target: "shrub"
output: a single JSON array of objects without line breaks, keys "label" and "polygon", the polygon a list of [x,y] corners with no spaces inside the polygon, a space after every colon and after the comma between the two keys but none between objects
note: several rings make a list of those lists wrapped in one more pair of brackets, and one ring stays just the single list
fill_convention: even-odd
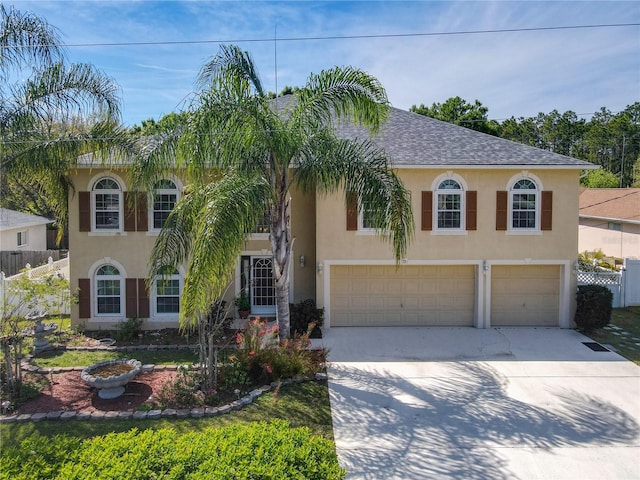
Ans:
[{"label": "shrub", "polygon": [[595,329],[604,327],[609,323],[611,316],[613,294],[608,288],[598,285],[582,285],[578,286],[577,299],[577,308],[575,316],[575,322],[578,328],[588,334]]},{"label": "shrub", "polygon": [[276,325],[270,328],[264,320],[254,319],[248,323],[244,333],[238,333],[236,340],[238,344],[237,358],[244,366],[252,382],[257,383],[269,383],[275,380],[316,373],[319,369],[318,352],[307,349],[310,344],[309,335],[315,326],[313,323],[309,324],[308,331],[302,335],[295,334],[292,339],[285,339],[278,343],[277,338],[278,330]]},{"label": "shrub", "polygon": [[187,479],[235,478],[242,479],[256,478],[265,479],[302,478],[312,480],[326,480],[343,479],[347,473],[338,465],[333,442],[311,434],[307,427],[290,428],[287,422],[280,420],[268,423],[263,422],[207,429],[182,435],[171,429],[150,430],[139,431],[135,429],[122,433],[113,433],[82,441],[63,436],[50,438],[40,437],[25,440],[18,446],[3,448],[0,479],[20,480],[25,479],[127,479],[132,480],[158,478]]},{"label": "shrub", "polygon": [[197,372],[190,371],[184,366],[179,366],[177,370],[177,377],[164,383],[155,397],[156,402],[160,408],[190,408],[203,405],[204,401],[203,396],[199,394],[199,377]]},{"label": "shrub", "polygon": [[130,341],[135,339],[140,331],[143,321],[142,319],[137,318],[133,317],[121,322],[117,325],[117,329],[115,333],[115,339],[119,341]]},{"label": "shrub", "polygon": [[290,304],[290,334],[293,338],[294,335],[304,335],[308,330],[311,323],[315,323],[315,326],[311,332],[310,338],[321,338],[321,332],[320,327],[322,327],[324,318],[324,309],[316,307],[315,301],[312,299],[308,299],[296,304]]}]

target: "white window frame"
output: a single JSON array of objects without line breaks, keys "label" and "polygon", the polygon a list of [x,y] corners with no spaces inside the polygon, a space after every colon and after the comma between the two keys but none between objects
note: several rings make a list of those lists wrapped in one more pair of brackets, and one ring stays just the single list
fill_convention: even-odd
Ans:
[{"label": "white window frame", "polygon": [[[507,208],[508,212],[508,227],[507,232],[513,234],[541,234],[541,193],[543,189],[541,181],[535,176],[527,172],[513,177],[508,184],[508,204]],[[534,214],[535,222],[535,227],[514,227],[513,223],[514,213],[514,199],[516,195],[524,193],[530,194],[535,196],[535,210]],[[536,189],[515,189],[516,184],[524,180],[529,181],[535,185]]]},{"label": "white window frame", "polygon": [[[155,189],[152,195],[150,195],[149,202],[150,207],[148,210],[149,232],[157,234],[162,229],[155,226],[155,215],[156,211],[155,206],[155,200],[157,195],[176,195],[174,206],[180,200],[181,184],[174,178],[165,178],[156,183],[159,183],[165,181],[172,182],[175,188],[169,188]],[[166,210],[158,210],[163,212]]]},{"label": "white window frame", "polygon": [[[153,282],[151,299],[152,305],[152,313],[153,317],[162,320],[174,320],[179,317],[180,307],[177,312],[158,312],[158,299],[161,295],[158,295],[158,280],[178,281],[179,289],[178,294],[179,304],[180,306],[183,287],[183,276],[179,270],[176,270],[175,272],[169,275],[159,275],[155,277]],[[168,297],[174,295],[163,295]]]},{"label": "white window frame", "polygon": [[22,231],[18,231],[16,234],[16,243],[18,248],[25,247],[23,246],[28,246],[29,234],[28,230],[24,230]]},{"label": "white window frame", "polygon": [[358,231],[362,233],[369,234],[373,234],[377,231],[375,227],[368,227],[364,225],[364,210],[365,212],[364,204],[360,203],[359,202],[358,215]]},{"label": "white window frame", "polygon": [[[117,234],[123,232],[124,222],[123,193],[123,187],[121,182],[115,177],[108,175],[101,175],[92,183],[91,194],[91,229],[93,233],[108,234]],[[96,217],[98,211],[96,201],[99,194],[116,194],[118,197],[118,207],[117,211],[118,215],[118,223],[117,228],[97,228]],[[103,180],[110,180],[118,185],[118,189],[102,189],[96,190],[96,186]]]},{"label": "white window frame", "polygon": [[[125,310],[125,284],[123,275],[121,269],[117,266],[110,263],[106,263],[97,267],[93,276],[94,293],[93,297],[94,309],[94,313],[96,317],[124,317],[126,313]],[[99,281],[119,281],[119,299],[120,311],[116,313],[114,312],[99,312],[99,298],[101,297],[99,294]],[[118,271],[117,275],[113,274],[107,275],[100,275],[100,272],[103,267],[110,267],[114,268]],[[105,297],[114,297],[114,295],[102,295]]]},{"label": "white window frame", "polygon": [[[432,235],[467,235],[466,224],[466,194],[468,187],[464,179],[460,175],[454,174],[451,170],[435,178],[431,185],[431,191],[433,192],[432,201]],[[448,194],[459,193],[460,203],[460,223],[459,227],[451,228],[443,227],[439,227],[438,217],[439,209],[439,195]],[[447,181],[452,181],[457,183],[460,189],[446,189],[440,188],[442,184]]]}]

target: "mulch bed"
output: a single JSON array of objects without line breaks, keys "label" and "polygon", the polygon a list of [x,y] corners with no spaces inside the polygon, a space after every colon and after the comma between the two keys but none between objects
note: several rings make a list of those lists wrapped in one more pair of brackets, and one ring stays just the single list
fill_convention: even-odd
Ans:
[{"label": "mulch bed", "polygon": [[106,400],[98,397],[96,389],[91,387],[81,379],[81,372],[75,371],[62,373],[46,375],[48,383],[41,395],[21,405],[17,410],[18,414],[43,413],[58,411],[84,411],[88,412],[103,411],[128,411],[133,412],[153,394],[159,392],[163,384],[175,377],[176,372],[168,371],[141,373],[125,386],[125,394],[115,399]]}]

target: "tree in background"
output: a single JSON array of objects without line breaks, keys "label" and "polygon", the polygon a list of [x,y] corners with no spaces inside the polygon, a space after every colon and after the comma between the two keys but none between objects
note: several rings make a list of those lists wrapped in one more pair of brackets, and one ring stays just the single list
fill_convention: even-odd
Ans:
[{"label": "tree in background", "polygon": [[581,185],[588,188],[619,188],[619,179],[613,174],[603,169],[599,169],[597,170],[592,170],[580,180]]},{"label": "tree in background", "polygon": [[447,122],[466,127],[467,128],[489,134],[496,135],[498,126],[495,122],[489,121],[487,116],[488,108],[483,106],[481,102],[476,99],[472,105],[458,96],[450,98],[443,103],[433,103],[431,107],[428,107],[423,104],[419,106],[413,105],[409,111]]},{"label": "tree in background", "polygon": [[250,55],[236,46],[222,46],[219,53],[203,66],[198,79],[199,89],[192,108],[174,134],[152,139],[151,146],[140,159],[132,176],[145,189],[150,189],[167,170],[182,169],[188,177],[190,187],[174,208],[158,237],[152,253],[150,279],[160,274],[165,268],[185,264],[187,268],[181,301],[180,318],[182,327],[194,326],[199,317],[206,314],[213,299],[219,298],[228,282],[247,238],[266,214],[269,223],[278,324],[281,338],[290,336],[289,299],[289,274],[293,241],[290,222],[291,208],[290,192],[293,187],[307,194],[325,194],[345,189],[370,211],[378,232],[390,241],[397,261],[404,256],[413,228],[410,195],[389,165],[386,155],[369,141],[342,140],[336,137],[334,126],[337,121],[348,121],[367,126],[374,132],[385,119],[388,107],[386,93],[376,78],[352,67],[335,67],[309,76],[306,84],[289,96],[273,99],[265,92]]},{"label": "tree in background", "polygon": [[[15,181],[29,189],[38,199],[30,204],[33,208],[40,203],[46,204],[47,211],[33,213],[53,215],[60,227],[59,240],[67,223],[67,200],[71,184],[67,174],[70,166],[75,164],[79,155],[94,151],[116,153],[113,147],[119,144],[126,149],[131,146],[119,121],[120,116],[118,87],[115,82],[88,64],[67,64],[57,30],[40,17],[0,5],[0,169],[9,181]],[[21,187],[1,191],[3,199],[19,192]]]},{"label": "tree in background", "polygon": [[514,141],[587,161],[601,166],[610,175],[593,173],[587,176],[599,185],[612,185],[612,177],[617,178],[617,187],[640,186],[640,102],[629,105],[621,112],[613,113],[604,107],[593,115],[590,120],[580,119],[574,111],[560,113],[556,109],[547,114],[540,113],[534,117],[509,118],[499,123],[488,119],[488,108],[476,99],[473,105],[458,97],[452,97],[441,104],[435,103],[430,107],[412,105],[411,111],[471,129],[493,134]]}]

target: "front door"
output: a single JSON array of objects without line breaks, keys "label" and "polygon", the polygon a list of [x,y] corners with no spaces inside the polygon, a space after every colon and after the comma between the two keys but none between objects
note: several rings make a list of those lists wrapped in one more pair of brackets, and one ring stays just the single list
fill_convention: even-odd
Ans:
[{"label": "front door", "polygon": [[272,257],[268,256],[251,256],[250,291],[251,313],[255,315],[273,315],[276,309],[275,290],[272,265]]}]

